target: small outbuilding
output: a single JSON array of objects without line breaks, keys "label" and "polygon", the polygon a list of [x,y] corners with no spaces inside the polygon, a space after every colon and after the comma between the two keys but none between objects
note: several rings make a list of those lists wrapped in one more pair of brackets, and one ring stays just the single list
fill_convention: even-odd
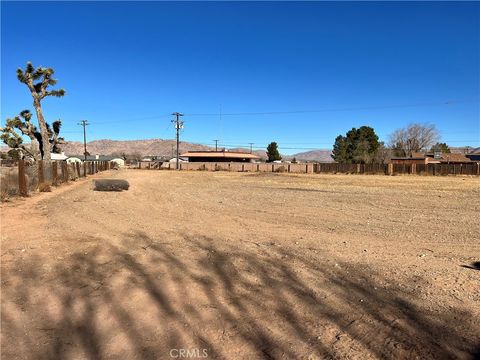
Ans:
[{"label": "small outbuilding", "polygon": [[[125,166],[125,160],[122,158],[117,157],[113,156],[97,155],[90,155],[86,157],[87,162],[88,161],[107,161],[116,163],[119,167],[121,167]],[[69,163],[83,162],[85,158],[83,155],[71,155],[66,158],[66,161]]]}]

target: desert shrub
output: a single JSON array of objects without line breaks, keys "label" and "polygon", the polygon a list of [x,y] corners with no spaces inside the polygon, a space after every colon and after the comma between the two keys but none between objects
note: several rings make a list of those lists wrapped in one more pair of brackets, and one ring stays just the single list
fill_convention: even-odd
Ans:
[{"label": "desert shrub", "polygon": [[8,196],[9,198],[8,194],[9,195],[7,190],[1,190],[0,193],[0,202],[4,202],[8,201]]},{"label": "desert shrub", "polygon": [[280,166],[274,170],[276,171],[274,172],[282,173],[286,171],[286,170],[285,166]]},{"label": "desert shrub", "polygon": [[52,191],[51,186],[49,183],[43,182],[38,185],[38,188],[40,192],[50,192]]}]

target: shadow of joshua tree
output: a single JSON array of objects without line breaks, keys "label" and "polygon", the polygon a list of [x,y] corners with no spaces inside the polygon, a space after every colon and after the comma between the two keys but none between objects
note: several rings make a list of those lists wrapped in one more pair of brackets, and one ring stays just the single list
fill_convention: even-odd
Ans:
[{"label": "shadow of joshua tree", "polygon": [[472,315],[458,310],[440,313],[417,307],[414,288],[422,288],[422,279],[411,280],[417,286],[406,289],[387,281],[383,275],[375,272],[366,265],[350,264],[331,258],[327,253],[308,256],[299,248],[246,242],[234,245],[212,238],[185,236],[181,242],[163,242],[140,233],[125,237],[119,245],[101,239],[86,251],[74,253],[48,267],[45,260],[37,257],[20,264],[2,278],[2,355],[9,359],[175,359],[179,349],[187,349],[198,358],[202,357],[204,348],[208,358],[262,359],[337,358],[367,357],[390,358],[476,358],[479,330],[471,320]]}]

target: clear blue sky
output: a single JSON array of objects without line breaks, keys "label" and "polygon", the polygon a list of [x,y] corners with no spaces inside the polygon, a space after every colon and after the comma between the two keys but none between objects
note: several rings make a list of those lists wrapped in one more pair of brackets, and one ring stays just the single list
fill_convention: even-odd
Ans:
[{"label": "clear blue sky", "polygon": [[[452,146],[480,146],[480,3],[379,2],[330,3],[228,2],[195,3],[153,2],[1,2],[1,110],[2,122],[26,107],[33,110],[27,88],[16,79],[15,70],[30,60],[33,64],[54,67],[60,86],[68,91],[64,99],[50,98],[43,102],[48,121],[62,118],[66,140],[82,140],[78,120],[87,119],[92,123],[88,129],[89,139],[119,139],[172,138],[174,133],[169,114],[176,111],[186,113],[182,139],[209,144],[214,138],[231,145],[253,143],[258,147],[276,139],[284,153],[300,152],[305,148],[330,148],[336,136],[352,128],[367,125],[374,127],[382,140],[387,140],[390,131],[413,122],[436,123],[444,140]],[[223,113],[320,111],[288,114],[226,115],[219,117],[220,107]]]}]

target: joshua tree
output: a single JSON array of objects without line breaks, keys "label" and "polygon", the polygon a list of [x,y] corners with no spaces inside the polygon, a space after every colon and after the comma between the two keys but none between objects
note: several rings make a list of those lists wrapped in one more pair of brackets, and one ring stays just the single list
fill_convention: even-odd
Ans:
[{"label": "joshua tree", "polygon": [[[41,160],[43,155],[45,154],[45,144],[40,133],[31,121],[32,115],[29,110],[23,110],[18,116],[6,120],[5,127],[1,128],[0,139],[11,148],[19,153],[20,157],[24,158],[26,154],[35,160]],[[64,143],[64,139],[59,136],[61,125],[60,119],[53,122],[52,127],[47,123],[45,123],[47,130],[47,143],[52,152],[56,153],[60,152],[58,145]],[[28,136],[31,141],[31,147],[24,146],[22,135]],[[22,133],[20,134],[15,130],[18,130]]]},{"label": "joshua tree", "polygon": [[[40,154],[38,151],[39,144],[35,133],[37,132],[36,128],[31,122],[31,114],[29,110],[24,110],[19,115],[14,118],[7,119],[6,122],[5,127],[1,128],[2,132],[0,136],[4,143],[14,150],[23,158],[27,155],[31,156],[34,160],[40,160]],[[31,141],[31,145],[29,148],[23,144],[22,134],[29,137]],[[14,129],[20,130],[21,134],[18,134]]]},{"label": "joshua tree", "polygon": [[[65,89],[53,90],[48,90],[49,86],[54,86],[57,82],[57,80],[52,78],[54,71],[52,68],[47,68],[41,67],[35,68],[29,61],[24,71],[20,68],[17,69],[17,78],[28,87],[33,98],[33,105],[35,109],[40,130],[40,136],[42,140],[41,157],[46,160],[50,160],[51,144],[50,138],[52,137],[52,132],[49,128],[44,118],[41,106],[41,102],[45,97],[50,96],[61,97],[65,95]],[[53,134],[56,134],[54,138],[58,137],[58,132],[55,131],[55,122],[53,125]]]}]

